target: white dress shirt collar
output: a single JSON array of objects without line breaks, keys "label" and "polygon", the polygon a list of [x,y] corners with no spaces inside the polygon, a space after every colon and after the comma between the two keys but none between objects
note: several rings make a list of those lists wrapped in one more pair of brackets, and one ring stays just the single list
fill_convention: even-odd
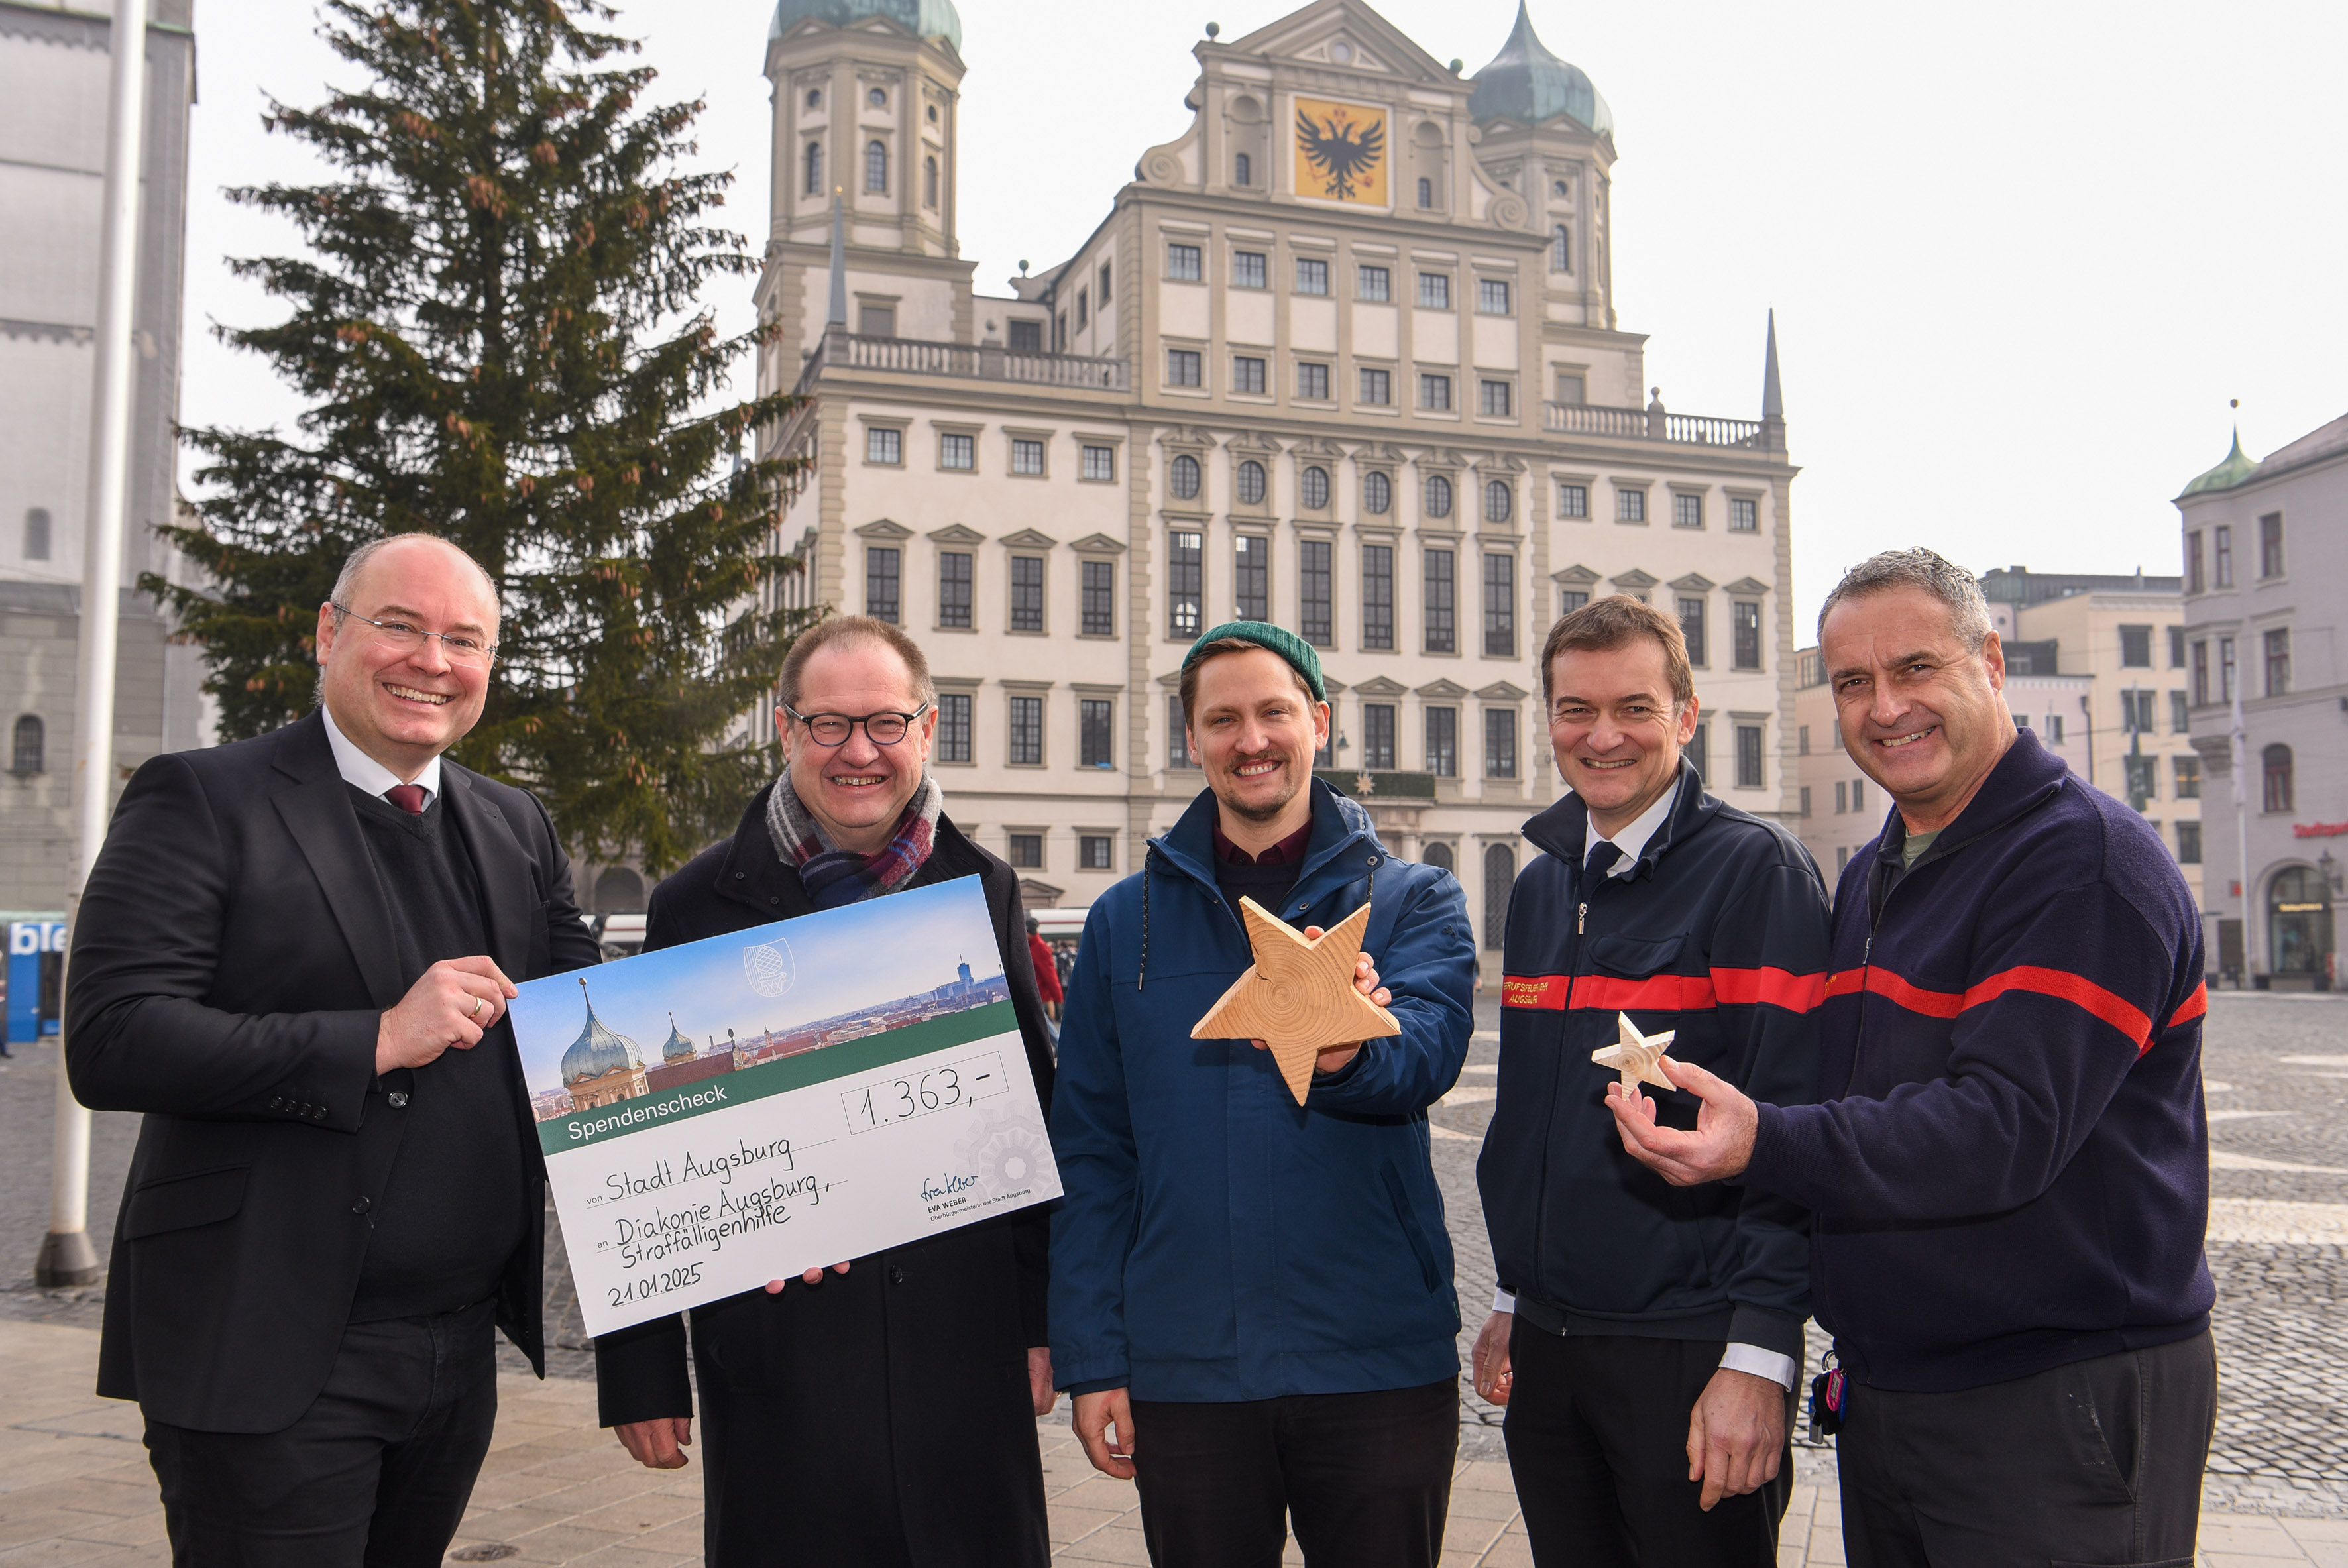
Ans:
[{"label": "white dress shirt collar", "polygon": [[1625,827],[1611,835],[1600,832],[1593,820],[1587,825],[1582,853],[1585,859],[1592,847],[1601,841],[1612,842],[1622,854],[1610,876],[1628,877],[1635,871],[1639,856],[1675,804],[1681,783],[1675,774],[1671,785],[1650,807]]},{"label": "white dress shirt collar", "polygon": [[[329,709],[322,703],[321,713],[339,773],[347,783],[372,796],[382,797],[390,789],[407,782],[352,742],[337,727]],[[425,788],[427,807],[439,794],[441,783],[441,758],[436,754],[412,782]]]}]

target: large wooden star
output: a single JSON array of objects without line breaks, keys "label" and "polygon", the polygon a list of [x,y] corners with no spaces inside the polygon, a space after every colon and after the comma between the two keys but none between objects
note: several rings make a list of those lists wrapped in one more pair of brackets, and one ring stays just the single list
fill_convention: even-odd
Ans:
[{"label": "large wooden star", "polygon": [[1355,966],[1371,907],[1368,903],[1316,939],[1308,941],[1295,929],[1244,896],[1240,902],[1255,960],[1191,1030],[1191,1038],[1264,1039],[1296,1103],[1304,1104],[1316,1056],[1321,1049],[1400,1034],[1398,1020],[1354,987]]},{"label": "large wooden star", "polygon": [[1677,1088],[1662,1072],[1658,1062],[1676,1036],[1673,1029],[1651,1037],[1643,1035],[1625,1013],[1618,1012],[1619,1044],[1591,1052],[1592,1063],[1619,1071],[1622,1087],[1632,1090],[1643,1081],[1669,1090]]}]

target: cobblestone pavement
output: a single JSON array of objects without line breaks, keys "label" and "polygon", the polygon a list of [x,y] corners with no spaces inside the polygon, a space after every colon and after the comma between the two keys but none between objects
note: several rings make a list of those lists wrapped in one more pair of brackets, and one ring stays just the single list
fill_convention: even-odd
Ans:
[{"label": "cobblestone pavement", "polygon": [[[2210,1260],[2220,1293],[2216,1319],[2222,1382],[2219,1428],[2205,1498],[2204,1561],[2222,1565],[2292,1561],[2348,1564],[2348,1368],[2338,1357],[2348,1326],[2348,997],[2214,996],[2205,1064],[2214,1138]],[[11,1225],[0,1298],[0,1562],[161,1562],[160,1524],[133,1410],[89,1396],[100,1293],[38,1293],[29,1276],[46,1217],[54,1050],[0,1063],[0,1220]],[[524,1543],[518,1563],[697,1563],[697,1480],[637,1470],[593,1423],[590,1367],[565,1270],[550,1270],[549,1320],[559,1345],[546,1385],[509,1372],[499,1441],[459,1544]],[[1497,1003],[1486,997],[1461,1084],[1436,1112],[1435,1164],[1448,1206],[1462,1309],[1461,1365],[1495,1283],[1473,1178],[1497,1064]],[[1038,1425],[1052,1499],[1056,1554],[1077,1561],[1143,1562],[1130,1487],[1094,1474],[1068,1435],[1066,1407]],[[1498,1564],[1528,1563],[1493,1410],[1473,1397],[1463,1374],[1461,1459],[1446,1562]],[[1803,1450],[1782,1563],[1842,1562],[1830,1454]],[[93,1240],[107,1243],[137,1118],[98,1117],[91,1200]],[[1813,1327],[1812,1362],[1824,1345]]]}]

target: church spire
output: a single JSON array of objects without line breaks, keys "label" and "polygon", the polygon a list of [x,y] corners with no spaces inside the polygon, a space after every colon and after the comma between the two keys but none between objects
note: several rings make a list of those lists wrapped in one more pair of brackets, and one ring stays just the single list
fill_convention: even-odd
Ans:
[{"label": "church spire", "polygon": [[844,214],[842,188],[835,186],[829,258],[829,290],[828,325],[845,326],[848,321],[847,294],[844,251]]},{"label": "church spire", "polygon": [[1784,413],[1774,320],[1774,307],[1768,312],[1768,320],[1761,414],[1764,419],[1783,419]]}]

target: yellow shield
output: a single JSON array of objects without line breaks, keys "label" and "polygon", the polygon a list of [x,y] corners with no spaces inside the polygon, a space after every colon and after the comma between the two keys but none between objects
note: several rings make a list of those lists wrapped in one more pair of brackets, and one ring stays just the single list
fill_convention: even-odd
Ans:
[{"label": "yellow shield", "polygon": [[1296,194],[1310,199],[1381,206],[1388,203],[1389,127],[1385,109],[1299,97],[1295,99],[1293,180]]}]

